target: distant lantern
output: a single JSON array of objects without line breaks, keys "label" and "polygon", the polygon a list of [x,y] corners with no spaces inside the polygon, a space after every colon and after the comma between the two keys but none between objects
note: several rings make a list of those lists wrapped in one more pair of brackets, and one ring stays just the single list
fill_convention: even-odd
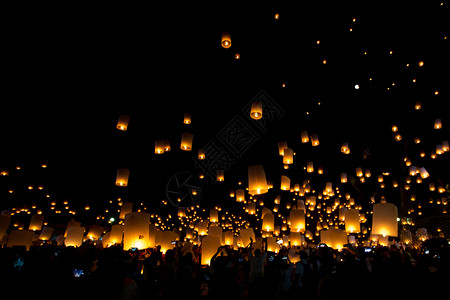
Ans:
[{"label": "distant lantern", "polygon": [[168,139],[164,139],[163,142],[164,151],[167,152],[169,152],[171,149],[170,143]]},{"label": "distant lantern", "polygon": [[126,251],[132,248],[145,249],[149,247],[149,232],[150,214],[145,212],[133,212],[125,215],[124,228],[123,245],[123,249]]},{"label": "distant lantern", "polygon": [[262,165],[253,165],[248,167],[248,184],[249,194],[253,195],[257,195],[267,193],[268,191],[268,186],[265,174],[265,172]]},{"label": "distant lantern", "polygon": [[305,213],[303,210],[293,209],[290,213],[290,228],[291,232],[303,232],[305,229]]},{"label": "distant lantern", "polygon": [[312,146],[318,146],[320,144],[319,139],[317,135],[318,134],[312,134],[311,136],[311,140]]},{"label": "distant lantern", "polygon": [[442,123],[441,119],[436,119],[434,123],[434,129],[441,129],[442,127]]},{"label": "distant lantern", "polygon": [[309,136],[307,131],[302,131],[301,134],[301,141],[302,143],[306,143],[309,142]]},{"label": "distant lantern", "polygon": [[133,208],[133,203],[131,202],[126,202],[122,204],[119,216],[120,219],[125,219],[126,214],[131,213]]},{"label": "distant lantern", "polygon": [[128,169],[124,168],[119,168],[117,171],[116,182],[116,186],[119,186],[124,187],[128,185],[129,175],[130,171]]},{"label": "distant lantern", "polygon": [[236,201],[239,202],[244,202],[245,200],[245,191],[243,189],[240,189],[236,190]]},{"label": "distant lantern", "polygon": [[122,131],[126,131],[127,130],[130,118],[128,115],[120,115],[116,128]]},{"label": "distant lantern", "polygon": [[373,209],[372,230],[372,234],[377,234],[377,235],[397,237],[398,235],[398,225],[397,221],[398,213],[397,207],[391,203],[378,203],[374,205]]},{"label": "distant lantern", "polygon": [[218,210],[214,208],[212,209],[210,209],[210,222],[217,223],[219,221]]},{"label": "distant lantern", "polygon": [[361,167],[357,167],[356,169],[356,173],[357,177],[362,177],[363,176],[363,172]]},{"label": "distant lantern", "polygon": [[287,149],[284,149],[283,162],[285,164],[292,164],[293,162],[293,158],[294,154],[293,149],[289,148],[285,148]]},{"label": "distant lantern", "polygon": [[222,35],[221,44],[223,48],[230,48],[231,46],[231,38],[229,33],[226,32],[222,33]]},{"label": "distant lantern", "polygon": [[204,160],[206,158],[205,151],[202,149],[201,148],[198,152],[198,159],[200,160]]},{"label": "distant lantern", "polygon": [[221,242],[219,238],[215,236],[207,236],[203,238],[201,246],[201,265],[209,265],[211,261],[211,258],[216,254],[217,250],[221,245]]},{"label": "distant lantern", "polygon": [[71,226],[67,228],[67,234],[64,241],[65,246],[70,247],[68,246],[79,247],[82,245],[84,232],[85,232],[85,228],[80,226]]},{"label": "distant lantern", "polygon": [[217,170],[216,171],[216,180],[220,182],[223,182],[225,178],[224,177],[224,171],[223,169],[219,169]]},{"label": "distant lantern", "polygon": [[270,212],[269,212],[265,214],[262,221],[262,230],[268,232],[273,232],[274,230],[274,215]]},{"label": "distant lantern", "polygon": [[291,182],[290,178],[284,175],[281,176],[281,180],[280,189],[283,190],[290,190],[290,186]]},{"label": "distant lantern", "polygon": [[251,106],[251,110],[250,115],[252,119],[257,120],[261,119],[262,117],[263,109],[262,102],[260,101],[254,101]]},{"label": "distant lantern", "polygon": [[359,233],[360,231],[360,218],[359,211],[356,209],[347,209],[345,212],[345,231],[348,233]]},{"label": "distant lantern", "polygon": [[191,114],[187,112],[184,114],[184,118],[183,123],[186,124],[191,124]]},{"label": "distant lantern", "polygon": [[340,177],[341,179],[341,183],[347,183],[348,181],[347,174],[345,173],[341,173]]},{"label": "distant lantern", "polygon": [[307,172],[310,173],[314,172],[314,168],[313,163],[314,162],[311,161],[307,162]]},{"label": "distant lantern", "polygon": [[347,142],[343,142],[345,143],[342,143],[341,148],[341,152],[345,154],[350,154],[350,150],[349,146]]},{"label": "distant lantern", "polygon": [[29,230],[36,231],[37,231],[41,230],[43,222],[44,222],[44,215],[33,215],[31,218],[29,226]]},{"label": "distant lantern", "polygon": [[420,101],[416,101],[415,108],[415,110],[420,110],[421,108],[421,102]]},{"label": "distant lantern", "polygon": [[282,156],[284,155],[284,151],[287,147],[288,149],[287,142],[288,141],[281,141],[276,145],[278,145],[279,155]]},{"label": "distant lantern", "polygon": [[163,154],[165,152],[164,147],[164,141],[162,140],[159,140],[155,141],[155,154]]},{"label": "distant lantern", "polygon": [[180,148],[181,150],[188,151],[192,150],[193,136],[194,135],[188,132],[186,132],[182,134],[182,136]]},{"label": "distant lantern", "polygon": [[321,230],[320,233],[320,237],[321,243],[325,243],[327,246],[337,250],[343,248],[346,243],[347,245],[347,236],[346,232],[340,229],[331,228],[327,230]]}]

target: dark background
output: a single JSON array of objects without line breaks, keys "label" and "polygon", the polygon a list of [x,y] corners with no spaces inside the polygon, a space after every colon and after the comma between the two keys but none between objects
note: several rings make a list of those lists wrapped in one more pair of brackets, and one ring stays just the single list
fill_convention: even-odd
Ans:
[{"label": "dark background", "polygon": [[[88,7],[74,6],[23,6],[2,8],[2,71],[1,146],[0,167],[12,171],[8,179],[2,178],[1,209],[38,202],[70,200],[71,206],[80,210],[89,203],[93,216],[105,209],[108,201],[120,197],[159,212],[168,179],[179,171],[197,172],[192,157],[238,114],[263,89],[285,112],[283,117],[269,124],[268,131],[227,172],[223,183],[205,183],[201,203],[206,209],[217,204],[233,209],[234,200],[229,198],[228,190],[238,188],[237,181],[242,179],[245,187],[248,164],[263,164],[268,178],[274,182],[275,190],[282,174],[289,175],[295,184],[310,177],[302,168],[311,160],[324,167],[324,176],[312,175],[319,191],[327,180],[339,185],[339,174],[344,171],[353,176],[357,166],[371,169],[373,183],[342,186],[365,205],[372,194],[400,205],[400,192],[380,191],[375,177],[386,169],[401,182],[407,172],[402,161],[405,155],[415,158],[420,150],[425,149],[428,157],[414,164],[426,167],[435,183],[449,184],[447,153],[432,161],[428,154],[437,144],[448,138],[449,65],[448,60],[448,3],[437,1],[424,1],[420,3],[383,1],[346,1],[339,3],[253,5],[249,8],[229,2],[208,6],[124,6],[107,4]],[[297,154],[290,170],[283,170],[276,143],[285,139]],[[129,168],[131,172],[128,188],[114,187],[116,170],[121,167]],[[178,148],[183,131],[194,132],[194,151],[184,152]],[[173,150],[163,155],[154,155],[154,140],[168,137]],[[317,147],[300,143],[301,130],[318,134],[321,144]],[[121,132],[114,128],[121,113],[130,115],[129,131]],[[28,184],[43,184],[52,197],[46,200],[41,192],[26,190]],[[221,33],[225,31],[231,33],[232,47],[226,50],[220,46]],[[394,142],[391,124],[399,125],[402,142]],[[349,141],[352,153],[348,156],[340,153],[340,144]],[[435,118],[442,118],[444,130],[432,130]],[[184,112],[192,113],[192,125],[183,125]],[[422,101],[422,111],[414,111],[415,101]],[[273,191],[266,196],[270,205],[277,192]],[[422,137],[423,143],[414,146],[414,136]],[[12,186],[17,188],[13,196],[6,191]],[[236,52],[242,56],[239,60],[233,59]],[[42,163],[48,164],[48,169],[39,168]]]}]

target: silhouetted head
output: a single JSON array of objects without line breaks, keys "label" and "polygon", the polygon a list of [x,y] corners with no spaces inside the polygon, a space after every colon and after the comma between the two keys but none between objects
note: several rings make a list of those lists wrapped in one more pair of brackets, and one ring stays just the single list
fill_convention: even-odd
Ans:
[{"label": "silhouetted head", "polygon": [[255,257],[260,257],[261,255],[261,250],[259,249],[255,249],[254,252]]}]

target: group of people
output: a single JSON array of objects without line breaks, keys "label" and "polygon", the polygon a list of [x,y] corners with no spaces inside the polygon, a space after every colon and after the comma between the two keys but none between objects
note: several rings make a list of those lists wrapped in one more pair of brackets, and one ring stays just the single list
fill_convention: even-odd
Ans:
[{"label": "group of people", "polygon": [[[228,246],[220,246],[208,266],[201,266],[201,246],[178,242],[172,249],[162,252],[160,247],[143,250],[132,249],[125,252],[120,245],[104,248],[88,241],[78,248],[58,246],[50,243],[25,250],[20,247],[0,248],[0,270],[3,280],[1,289],[4,293],[12,292],[18,299],[39,295],[48,299],[63,299],[69,297],[83,299],[223,299],[340,299],[352,297],[375,297],[391,298],[398,297],[416,299],[422,295],[427,297],[445,291],[450,280],[449,259],[449,247],[440,247],[429,249],[400,245],[369,247],[346,247],[338,251],[321,244],[316,247],[281,247],[278,253],[269,252],[264,246],[256,248],[252,241],[246,248],[233,249]],[[292,261],[292,253],[296,253],[296,260]]]}]

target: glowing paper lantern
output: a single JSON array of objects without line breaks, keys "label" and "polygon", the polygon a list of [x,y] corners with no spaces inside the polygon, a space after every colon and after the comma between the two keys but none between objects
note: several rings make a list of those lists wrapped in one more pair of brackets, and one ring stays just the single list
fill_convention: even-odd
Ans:
[{"label": "glowing paper lantern", "polygon": [[317,135],[318,134],[312,134],[311,136],[311,140],[312,146],[316,146],[320,145],[319,139]]},{"label": "glowing paper lantern", "polygon": [[214,208],[212,209],[210,209],[210,222],[218,222],[219,219],[218,214],[218,210]]},{"label": "glowing paper lantern", "polygon": [[442,127],[442,120],[440,119],[436,119],[434,123],[434,129],[441,129]]},{"label": "glowing paper lantern", "polygon": [[126,131],[128,127],[129,121],[130,119],[128,115],[120,115],[118,122],[116,126],[116,128],[122,131]]},{"label": "glowing paper lantern", "polygon": [[284,149],[288,148],[287,143],[287,141],[281,141],[277,143],[279,144],[278,145],[279,155],[282,156],[284,155]]},{"label": "glowing paper lantern", "polygon": [[109,240],[106,242],[109,244],[121,244],[123,239],[123,235],[124,227],[123,225],[116,224],[111,227],[110,235],[109,236]]},{"label": "glowing paper lantern", "polygon": [[246,247],[251,242],[250,238],[252,238],[254,242],[255,240],[255,234],[252,227],[248,228],[241,228],[239,232],[240,242],[240,247]]},{"label": "glowing paper lantern", "polygon": [[295,209],[290,212],[290,224],[291,222],[290,229],[291,233],[296,232],[304,232],[305,228],[305,213],[303,210],[299,210]]},{"label": "glowing paper lantern", "polygon": [[222,240],[223,236],[223,231],[222,227],[215,224],[211,224],[208,229],[208,236],[213,236],[218,238],[222,246],[223,242]]},{"label": "glowing paper lantern", "polygon": [[201,248],[201,265],[209,265],[211,259],[217,251],[218,249],[221,245],[219,238],[215,236],[207,236],[202,239]]},{"label": "glowing paper lantern", "polygon": [[36,239],[36,235],[33,231],[25,230],[12,230],[9,235],[8,240],[6,245],[7,247],[20,246],[25,246],[27,250],[28,251],[32,245],[34,240]]},{"label": "glowing paper lantern", "polygon": [[173,249],[174,245],[171,243],[178,240],[179,239],[178,234],[172,231],[156,231],[155,244],[161,246],[161,252],[164,253],[169,249]]},{"label": "glowing paper lantern", "polygon": [[43,227],[39,237],[38,239],[40,240],[44,240],[45,241],[50,240],[52,235],[54,231],[54,228],[45,226],[46,227]]},{"label": "glowing paper lantern", "polygon": [[29,227],[28,229],[33,231],[37,231],[41,230],[43,222],[44,222],[44,215],[33,215],[31,218],[30,222]]},{"label": "glowing paper lantern", "polygon": [[373,205],[373,209],[372,230],[372,234],[387,236],[398,237],[398,221],[397,223],[398,212],[397,208],[394,204],[390,203],[378,203]]},{"label": "glowing paper lantern", "polygon": [[289,236],[291,248],[293,246],[300,246],[302,242],[301,240],[301,236],[300,232],[290,232]]},{"label": "glowing paper lantern", "polygon": [[180,149],[184,151],[188,151],[192,150],[193,138],[193,134],[192,134],[188,132],[184,132],[182,135],[181,143],[180,145]]},{"label": "glowing paper lantern", "polygon": [[197,223],[197,231],[199,236],[203,236],[208,234],[208,222],[204,221],[201,221]]},{"label": "glowing paper lantern", "polygon": [[240,189],[236,190],[236,200],[237,202],[241,202],[245,201],[245,191],[243,189]]},{"label": "glowing paper lantern", "polygon": [[187,112],[187,113],[184,114],[184,118],[183,123],[186,124],[191,124],[191,114]]},{"label": "glowing paper lantern", "polygon": [[360,220],[359,211],[356,209],[347,209],[345,212],[345,231],[348,233],[359,233],[360,231]]},{"label": "glowing paper lantern", "polygon": [[69,247],[67,246],[79,247],[82,245],[84,232],[85,232],[85,227],[71,226],[67,229],[67,235],[64,241],[65,246]]},{"label": "glowing paper lantern", "polygon": [[287,149],[284,149],[283,162],[285,164],[292,164],[293,162],[293,158],[294,154],[293,149],[289,148],[285,148]]},{"label": "glowing paper lantern", "polygon": [[133,203],[129,202],[126,202],[122,204],[121,209],[119,216],[120,219],[125,219],[126,214],[131,213],[133,208]]},{"label": "glowing paper lantern", "polygon": [[119,186],[124,187],[128,185],[129,173],[130,173],[128,169],[124,168],[120,168],[117,170],[116,185],[117,186]]},{"label": "glowing paper lantern", "polygon": [[165,152],[164,145],[164,141],[162,140],[159,140],[155,141],[155,154],[163,154]]},{"label": "glowing paper lantern", "polygon": [[347,142],[343,142],[345,143],[342,143],[341,148],[341,152],[345,154],[350,154],[350,150],[349,146]]},{"label": "glowing paper lantern", "polygon": [[282,175],[281,178],[281,182],[280,189],[283,190],[290,190],[290,186],[291,182],[290,178],[284,175]]},{"label": "glowing paper lantern", "polygon": [[337,250],[343,248],[343,247],[347,242],[347,234],[344,230],[333,228],[331,228],[327,230],[321,230],[320,233],[320,237],[321,243],[325,243],[327,246]]},{"label": "glowing paper lantern", "polygon": [[275,221],[274,215],[270,212],[266,213],[265,213],[262,219],[262,230],[268,232],[273,232],[274,230],[274,219]]},{"label": "glowing paper lantern", "polygon": [[341,173],[340,177],[341,179],[341,183],[347,183],[348,181],[347,174],[345,173]]},{"label": "glowing paper lantern", "polygon": [[310,162],[307,162],[307,172],[310,173],[314,172],[314,166],[312,161],[308,161]]},{"label": "glowing paper lantern", "polygon": [[216,180],[220,182],[223,182],[224,180],[224,172],[226,172],[222,169],[218,169],[217,171],[216,169]]},{"label": "glowing paper lantern", "polygon": [[279,244],[277,242],[277,238],[275,237],[267,237],[267,251],[274,252],[274,253],[278,253],[280,248]]},{"label": "glowing paper lantern", "polygon": [[126,251],[132,248],[145,249],[149,247],[149,230],[150,214],[145,212],[133,212],[129,213],[125,216],[124,225],[123,248]]},{"label": "glowing paper lantern", "polygon": [[223,241],[224,245],[234,246],[234,236],[232,231],[226,231],[224,232],[223,233]]},{"label": "glowing paper lantern", "polygon": [[251,110],[250,115],[252,119],[257,120],[261,119],[262,117],[263,109],[262,102],[260,101],[254,101],[251,106]]},{"label": "glowing paper lantern", "polygon": [[262,165],[253,165],[248,167],[248,190],[249,194],[253,195],[257,195],[267,193],[268,191],[268,187],[264,169]]},{"label": "glowing paper lantern", "polygon": [[222,35],[221,44],[223,48],[230,48],[231,46],[231,41],[230,34],[226,32],[222,33]]},{"label": "glowing paper lantern", "polygon": [[302,143],[305,143],[309,142],[309,136],[307,131],[302,131],[301,134],[301,139]]},{"label": "glowing paper lantern", "polygon": [[104,232],[104,227],[97,224],[93,224],[89,226],[89,230],[87,234],[87,237],[93,240],[95,240],[99,238],[102,234],[103,230]]}]

